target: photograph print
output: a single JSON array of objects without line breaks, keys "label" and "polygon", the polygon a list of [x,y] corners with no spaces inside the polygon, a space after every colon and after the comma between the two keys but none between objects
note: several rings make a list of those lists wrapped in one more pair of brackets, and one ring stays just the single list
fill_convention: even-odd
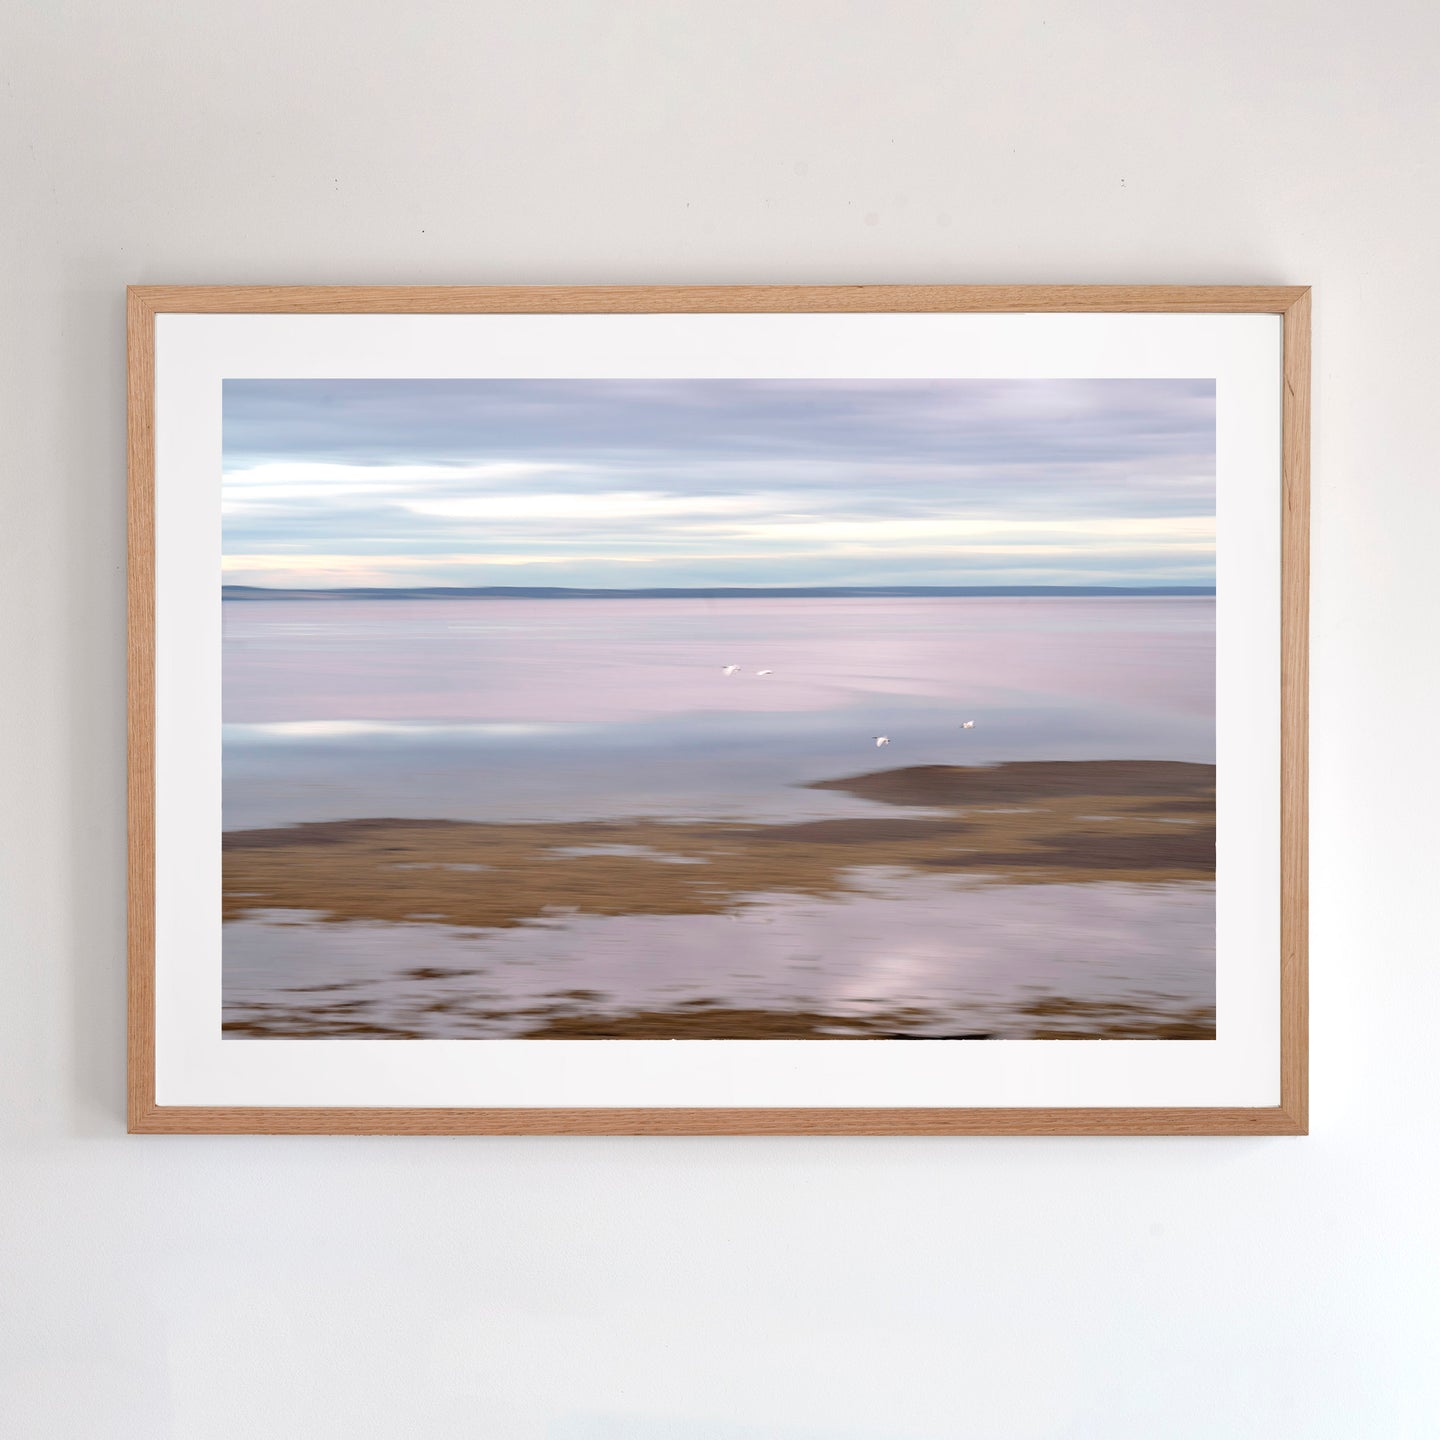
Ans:
[{"label": "photograph print", "polygon": [[923,380],[601,379],[226,379],[223,388],[223,1032],[226,1039],[844,1040],[1210,1040],[1215,1038],[1215,385],[1210,379]]}]

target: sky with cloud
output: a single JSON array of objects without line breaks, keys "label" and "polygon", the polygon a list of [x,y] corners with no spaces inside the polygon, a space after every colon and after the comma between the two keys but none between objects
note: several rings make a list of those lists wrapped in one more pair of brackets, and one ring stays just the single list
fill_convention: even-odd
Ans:
[{"label": "sky with cloud", "polygon": [[732,585],[1213,585],[1214,572],[1214,385],[1208,380],[1052,380],[800,381],[730,380],[226,380],[224,384],[224,562],[226,583],[283,586],[544,585],[629,588]]}]

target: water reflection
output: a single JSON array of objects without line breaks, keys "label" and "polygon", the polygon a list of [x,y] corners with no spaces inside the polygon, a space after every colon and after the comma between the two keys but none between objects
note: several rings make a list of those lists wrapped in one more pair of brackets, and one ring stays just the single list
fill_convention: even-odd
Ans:
[{"label": "water reflection", "polygon": [[[225,825],[229,828],[384,815],[466,819],[578,819],[645,814],[685,817],[815,818],[865,812],[864,802],[794,788],[872,765],[874,734],[890,735],[889,764],[981,764],[1014,759],[1213,759],[1213,600],[1201,598],[1080,599],[940,597],[923,599],[265,602],[225,603]],[[978,728],[960,732],[962,711]]]},{"label": "water reflection", "polygon": [[1213,886],[1203,883],[1010,885],[962,877],[930,877],[877,868],[855,878],[856,892],[825,899],[758,893],[727,915],[555,915],[506,930],[468,930],[450,926],[364,922],[320,923],[303,912],[273,912],[226,926],[226,1019],[235,1034],[394,1034],[441,1038],[516,1036],[548,1029],[558,1017],[674,1012],[690,1003],[711,1002],[745,1013],[789,1012],[844,1021],[879,1021],[882,1033],[1024,1036],[1056,1030],[1090,1033],[1137,1017],[1184,1019],[1213,1011]]},{"label": "water reflection", "polygon": [[[317,837],[309,852],[234,851],[231,913],[264,904],[225,928],[224,1005],[230,1035],[572,1036],[628,1015],[620,1034],[983,1035],[1209,1033],[1215,995],[1208,797],[1159,802],[1117,792],[1066,803],[1028,797],[939,810],[810,784],[878,769],[872,736],[890,736],[882,764],[896,769],[1062,760],[1214,762],[1214,600],[1200,598],[872,598],[227,602],[224,607],[224,820],[227,831],[380,818],[500,823],[462,854],[439,832],[402,854],[384,833]],[[634,817],[684,824],[886,820],[873,837],[808,834],[758,871],[736,880],[747,847],[782,853],[765,835],[718,837],[688,856]],[[535,892],[532,909],[467,917],[488,930],[453,926],[457,887]],[[540,913],[560,872],[579,882],[610,867],[630,889],[595,880],[585,913]],[[614,822],[611,834],[552,839],[520,833],[525,823]],[[1060,875],[989,884],[975,873],[1011,864],[1022,875],[1040,845]],[[928,813],[955,823],[930,840],[902,829]],[[673,900],[681,883],[711,885],[707,903]],[[857,875],[831,883],[838,842]],[[383,883],[394,908],[364,910]]]}]

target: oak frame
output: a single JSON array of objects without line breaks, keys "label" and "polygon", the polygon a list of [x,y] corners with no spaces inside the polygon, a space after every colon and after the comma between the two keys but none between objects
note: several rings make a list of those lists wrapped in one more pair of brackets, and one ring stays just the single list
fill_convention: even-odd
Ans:
[{"label": "oak frame", "polygon": [[[1044,286],[889,285],[885,286],[648,287],[134,286],[127,291],[128,452],[128,1128],[131,1133],[249,1134],[924,1135],[1300,1135],[1308,1133],[1307,793],[1310,381],[1310,289],[1290,286]],[[435,1108],[159,1106],[155,1098],[155,806],[154,319],[160,313],[335,314],[550,313],[983,312],[1271,313],[1283,316],[1281,526],[1280,1104],[1271,1107],[1099,1108]]]}]

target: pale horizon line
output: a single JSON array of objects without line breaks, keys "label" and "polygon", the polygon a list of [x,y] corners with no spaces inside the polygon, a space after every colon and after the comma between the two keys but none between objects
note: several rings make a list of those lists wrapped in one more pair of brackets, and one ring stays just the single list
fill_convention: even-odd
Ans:
[{"label": "pale horizon line", "polygon": [[760,595],[767,597],[834,597],[876,595],[922,596],[928,594],[951,596],[1020,595],[1086,595],[1215,596],[1216,585],[1158,584],[1089,585],[1036,583],[1007,585],[938,585],[891,583],[850,585],[714,585],[633,587],[570,585],[413,585],[319,586],[227,584],[222,584],[222,596],[238,592],[259,597],[307,595],[334,597],[421,594],[438,596],[490,595],[545,596],[700,597]]}]

